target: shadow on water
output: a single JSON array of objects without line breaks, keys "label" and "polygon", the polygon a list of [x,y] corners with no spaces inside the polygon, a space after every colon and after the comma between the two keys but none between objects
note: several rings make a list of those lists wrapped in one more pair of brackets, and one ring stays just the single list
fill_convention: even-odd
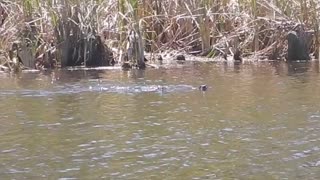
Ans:
[{"label": "shadow on water", "polygon": [[271,61],[267,63],[269,63],[271,67],[273,67],[275,71],[275,74],[279,75],[298,76],[305,75],[310,72],[315,73],[319,73],[319,64],[318,62],[310,61],[301,61],[283,62],[275,61]]}]

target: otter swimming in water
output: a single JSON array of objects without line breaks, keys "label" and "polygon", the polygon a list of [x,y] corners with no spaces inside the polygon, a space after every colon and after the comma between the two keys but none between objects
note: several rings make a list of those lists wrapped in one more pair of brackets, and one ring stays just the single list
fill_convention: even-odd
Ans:
[{"label": "otter swimming in water", "polygon": [[200,85],[199,88],[200,91],[206,91],[208,89],[207,85]]}]

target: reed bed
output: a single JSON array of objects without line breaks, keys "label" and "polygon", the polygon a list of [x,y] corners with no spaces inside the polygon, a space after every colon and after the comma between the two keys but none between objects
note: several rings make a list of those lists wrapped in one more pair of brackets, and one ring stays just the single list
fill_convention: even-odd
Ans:
[{"label": "reed bed", "polygon": [[[240,50],[243,56],[251,56],[253,60],[264,58],[275,60],[283,59],[286,47],[286,33],[301,24],[311,38],[310,51],[319,57],[319,14],[320,2],[315,0],[174,0],[42,0],[0,0],[0,70],[19,70],[25,68],[34,68],[39,69],[72,66],[104,66],[127,63],[129,67],[145,68],[145,53],[157,54],[175,50],[182,53],[211,57],[226,56],[231,56]],[[156,60],[151,57],[150,61]]]}]

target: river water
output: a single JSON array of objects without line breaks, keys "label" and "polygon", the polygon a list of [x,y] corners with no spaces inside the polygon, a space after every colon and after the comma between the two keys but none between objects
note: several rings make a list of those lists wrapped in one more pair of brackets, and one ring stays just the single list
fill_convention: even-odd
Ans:
[{"label": "river water", "polygon": [[[160,179],[320,179],[320,75],[318,62],[289,64],[260,62],[237,65],[230,63],[190,63],[169,68],[125,71],[115,70],[68,71],[62,70],[53,72],[23,73],[18,75],[0,74],[0,179]],[[198,86],[206,83],[209,89],[205,92],[199,91]]]}]

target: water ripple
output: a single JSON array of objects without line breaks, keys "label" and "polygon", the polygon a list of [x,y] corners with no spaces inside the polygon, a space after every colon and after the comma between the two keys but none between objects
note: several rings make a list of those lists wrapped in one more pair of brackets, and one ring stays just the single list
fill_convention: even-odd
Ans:
[{"label": "water ripple", "polygon": [[89,92],[114,93],[126,94],[147,93],[157,93],[161,94],[177,92],[178,93],[188,92],[198,89],[194,87],[189,85],[133,85],[129,86],[111,85],[100,85],[102,84],[85,86],[81,84],[70,85],[66,84],[63,86],[58,86],[51,88],[54,90],[48,90],[44,89],[40,90],[36,89],[35,90],[31,89],[11,90],[3,90],[0,92],[0,96],[4,96],[4,97],[12,95],[19,95],[25,97],[44,97],[58,95],[77,94]]}]

